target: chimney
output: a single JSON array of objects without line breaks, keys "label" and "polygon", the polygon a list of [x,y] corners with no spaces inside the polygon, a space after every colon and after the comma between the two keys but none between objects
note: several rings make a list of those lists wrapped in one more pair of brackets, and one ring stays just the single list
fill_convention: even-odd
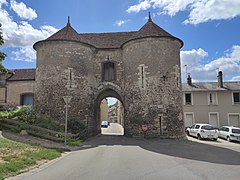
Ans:
[{"label": "chimney", "polygon": [[219,71],[218,74],[217,78],[218,76],[218,87],[219,87],[223,88],[223,84],[222,71]]},{"label": "chimney", "polygon": [[192,85],[192,78],[190,77],[190,73],[188,73],[187,79],[187,83],[188,85]]}]

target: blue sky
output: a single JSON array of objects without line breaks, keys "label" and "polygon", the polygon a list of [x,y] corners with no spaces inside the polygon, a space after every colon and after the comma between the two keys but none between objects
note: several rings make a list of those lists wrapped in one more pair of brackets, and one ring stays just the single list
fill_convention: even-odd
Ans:
[{"label": "blue sky", "polygon": [[182,81],[185,82],[187,64],[187,72],[191,74],[193,81],[216,81],[217,71],[222,69],[225,81],[229,81],[240,80],[240,0],[138,0],[53,0],[49,1],[37,0],[0,0],[0,21],[2,28],[5,44],[1,47],[1,51],[5,52],[8,56],[4,61],[5,67],[9,69],[28,68],[35,68],[36,64],[36,56],[32,46],[35,42],[45,39],[66,25],[68,16],[70,16],[72,26],[78,33],[95,32],[111,32],[134,31],[139,30],[147,21],[148,12],[150,11],[153,21],[158,25],[173,35],[183,40],[184,45],[181,51]]}]

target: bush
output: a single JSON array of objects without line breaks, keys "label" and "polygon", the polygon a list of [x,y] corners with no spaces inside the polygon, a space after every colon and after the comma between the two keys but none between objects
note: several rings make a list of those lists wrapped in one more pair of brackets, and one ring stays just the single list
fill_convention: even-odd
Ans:
[{"label": "bush", "polygon": [[[22,130],[24,129],[28,129],[29,125],[32,125],[51,130],[59,132],[64,132],[65,127],[65,123],[56,120],[43,117],[37,114],[35,110],[32,107],[28,106],[24,106],[22,107],[17,109],[13,111],[10,111],[0,112],[0,118],[4,117],[8,119],[12,119],[21,123],[22,124],[18,127]],[[86,138],[87,134],[87,129],[84,123],[80,120],[76,118],[69,118],[68,121],[68,133],[71,133],[77,135],[74,139],[80,139],[82,140]]]},{"label": "bush", "polygon": [[13,118],[15,114],[18,110],[14,110],[12,111],[1,111],[0,114],[0,118]]},{"label": "bush", "polygon": [[64,125],[61,125],[58,121],[50,119],[44,118],[37,118],[34,123],[33,125],[48,129],[61,132],[64,132]]},{"label": "bush", "polygon": [[68,140],[67,144],[70,146],[78,146],[83,142],[80,140]]},{"label": "bush", "polygon": [[78,135],[80,139],[85,139],[87,134],[86,133],[86,126],[78,119],[74,118],[70,118],[68,121],[68,132],[74,134],[78,134]]},{"label": "bush", "polygon": [[14,117],[18,117],[19,120],[28,124],[34,124],[35,120],[36,122],[37,116],[37,115],[34,109],[30,106],[24,106],[20,108],[14,113],[12,118]]}]

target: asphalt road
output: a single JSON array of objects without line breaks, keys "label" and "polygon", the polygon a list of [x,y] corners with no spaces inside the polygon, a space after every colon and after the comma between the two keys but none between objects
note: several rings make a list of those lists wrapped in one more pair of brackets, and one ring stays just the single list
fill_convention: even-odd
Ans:
[{"label": "asphalt road", "polygon": [[205,141],[199,143],[196,139],[188,141],[172,140],[149,140],[129,138],[122,136],[116,136],[102,135],[92,138],[87,141],[81,146],[79,150],[69,153],[61,158],[31,172],[9,179],[14,180],[18,179],[31,180],[117,180],[154,180],[165,179],[163,180],[182,179],[184,180],[189,179],[199,180],[206,179],[217,180],[225,179],[238,180],[240,176],[240,143],[227,144],[220,148],[221,142]]}]

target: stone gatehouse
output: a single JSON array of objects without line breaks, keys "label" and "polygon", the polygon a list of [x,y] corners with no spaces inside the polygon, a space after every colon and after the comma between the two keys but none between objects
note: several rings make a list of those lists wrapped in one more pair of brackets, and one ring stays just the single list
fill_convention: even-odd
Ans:
[{"label": "stone gatehouse", "polygon": [[[68,116],[77,118],[82,121],[87,121],[88,131],[90,135],[94,135],[100,132],[100,104],[103,99],[107,97],[115,97],[121,101],[124,107],[124,132],[126,136],[140,136],[144,135],[152,136],[182,137],[184,133],[183,126],[182,97],[180,67],[180,48],[184,45],[181,40],[173,36],[155,24],[149,15],[149,18],[145,25],[137,31],[127,32],[105,33],[77,33],[71,26],[69,18],[67,25],[47,39],[34,44],[34,48],[37,52],[36,84],[35,91],[35,105],[41,113],[57,118],[64,118],[65,103],[63,99],[64,96],[72,96]],[[147,132],[143,131],[142,126],[147,126]]]}]

